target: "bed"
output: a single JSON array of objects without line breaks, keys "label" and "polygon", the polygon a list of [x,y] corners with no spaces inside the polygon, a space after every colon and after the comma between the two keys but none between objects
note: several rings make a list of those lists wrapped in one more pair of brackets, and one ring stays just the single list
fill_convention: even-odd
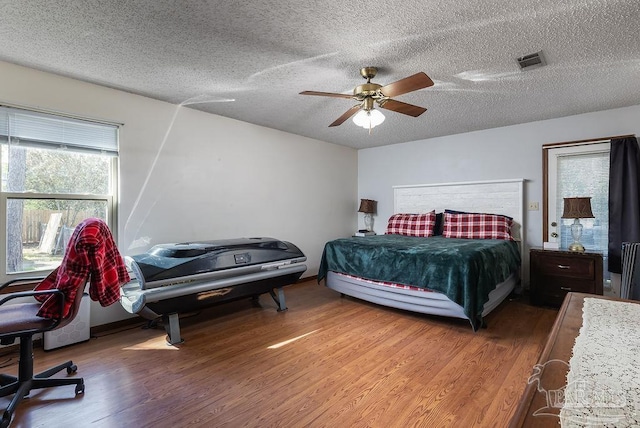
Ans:
[{"label": "bed", "polygon": [[394,213],[399,216],[403,213],[440,213],[446,210],[454,214],[447,219],[462,217],[467,213],[497,214],[511,219],[509,232],[513,239],[463,239],[439,236],[423,237],[391,234],[337,239],[326,243],[319,268],[318,281],[342,294],[386,306],[428,314],[467,319],[475,331],[483,325],[483,318],[500,304],[513,290],[521,277],[521,258],[523,235],[523,179],[503,180],[394,187]]}]

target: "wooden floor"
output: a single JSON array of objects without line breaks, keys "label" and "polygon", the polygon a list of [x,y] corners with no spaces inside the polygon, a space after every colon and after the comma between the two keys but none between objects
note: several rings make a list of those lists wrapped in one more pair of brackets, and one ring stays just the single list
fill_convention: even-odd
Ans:
[{"label": "wooden floor", "polygon": [[[135,328],[101,336],[88,342],[47,352],[37,349],[35,353],[37,371],[71,358],[79,366],[77,375],[85,377],[86,393],[75,397],[73,386],[35,391],[19,406],[12,427],[410,427],[506,427],[558,312],[534,307],[518,300],[505,302],[486,318],[490,327],[473,334],[469,322],[392,310],[340,295],[310,280],[286,288],[288,311],[279,313],[269,295],[261,296],[262,308],[255,307],[247,300],[230,303],[181,320],[184,343],[178,347],[166,345],[164,330]],[[13,359],[1,372],[16,374],[16,353],[0,360]]]}]

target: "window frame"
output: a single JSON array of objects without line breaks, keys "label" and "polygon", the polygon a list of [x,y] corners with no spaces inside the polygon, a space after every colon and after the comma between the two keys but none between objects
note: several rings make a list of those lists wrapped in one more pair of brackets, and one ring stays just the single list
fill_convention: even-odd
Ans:
[{"label": "window frame", "polygon": [[586,146],[609,142],[611,139],[620,138],[618,135],[613,137],[597,138],[593,139],[554,143],[547,144],[543,144],[542,149],[543,162],[542,160],[543,169],[542,173],[543,195],[542,199],[543,203],[543,213],[542,241],[545,243],[549,235],[549,178],[549,150],[567,147],[571,147]]},{"label": "window frame", "polygon": [[[111,230],[114,238],[117,243],[119,192],[119,151],[107,151],[98,148],[82,150],[86,152],[92,152],[96,154],[107,153],[110,158],[109,163],[109,194],[48,193],[28,192],[11,192],[0,189],[0,284],[10,280],[17,280],[21,278],[42,277],[51,271],[47,269],[7,273],[7,204],[9,200],[16,199],[28,200],[39,199],[64,200],[80,200],[106,202],[107,208],[105,221]],[[124,124],[97,120],[54,112],[15,106],[0,104],[1,106],[36,113],[57,116],[58,118],[116,127],[115,146],[119,147],[120,128]],[[34,288],[21,282],[21,285],[8,285],[11,291]],[[51,143],[52,148],[59,143]]]},{"label": "window frame", "polygon": [[[543,204],[544,208],[543,217],[543,242],[548,242],[550,235],[549,236],[550,200],[549,179],[550,165],[553,157],[548,154],[553,150],[564,149],[571,150],[572,154],[565,153],[564,155],[567,156],[597,153],[610,153],[610,148],[606,150],[596,147],[607,143],[611,140],[595,140],[584,143],[572,143],[568,144],[564,143],[543,146],[543,197]],[[558,223],[562,220],[558,219]]]}]

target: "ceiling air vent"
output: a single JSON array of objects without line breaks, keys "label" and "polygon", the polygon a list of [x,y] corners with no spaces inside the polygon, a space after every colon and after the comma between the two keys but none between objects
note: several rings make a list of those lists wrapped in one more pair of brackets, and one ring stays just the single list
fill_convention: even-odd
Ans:
[{"label": "ceiling air vent", "polygon": [[546,65],[546,61],[541,51],[533,54],[526,55],[521,57],[517,58],[517,61],[520,67],[521,71],[529,70],[540,67]]}]

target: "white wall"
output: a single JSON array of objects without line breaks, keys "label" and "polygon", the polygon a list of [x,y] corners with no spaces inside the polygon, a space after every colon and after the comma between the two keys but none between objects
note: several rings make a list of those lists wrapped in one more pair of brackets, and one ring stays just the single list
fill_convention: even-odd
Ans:
[{"label": "white wall", "polygon": [[[378,209],[374,228],[377,233],[384,233],[387,219],[393,212],[393,197],[392,186],[401,185],[518,178],[525,178],[525,203],[542,200],[542,144],[629,134],[640,135],[640,105],[537,122],[381,147],[359,150],[358,155],[358,197],[378,200]],[[524,282],[528,284],[528,247],[542,245],[542,203],[540,211],[525,211],[526,233]]]},{"label": "white wall", "polygon": [[[289,241],[299,246],[308,258],[305,276],[316,275],[324,244],[327,240],[350,235],[356,227],[357,191],[357,154],[355,150],[173,105],[128,93],[6,63],[0,62],[0,102],[123,123],[120,134],[120,201],[117,241],[123,255],[139,254],[158,243],[260,236],[269,236]],[[114,321],[128,316],[118,304],[104,309],[94,303],[92,307],[92,326]]]}]

